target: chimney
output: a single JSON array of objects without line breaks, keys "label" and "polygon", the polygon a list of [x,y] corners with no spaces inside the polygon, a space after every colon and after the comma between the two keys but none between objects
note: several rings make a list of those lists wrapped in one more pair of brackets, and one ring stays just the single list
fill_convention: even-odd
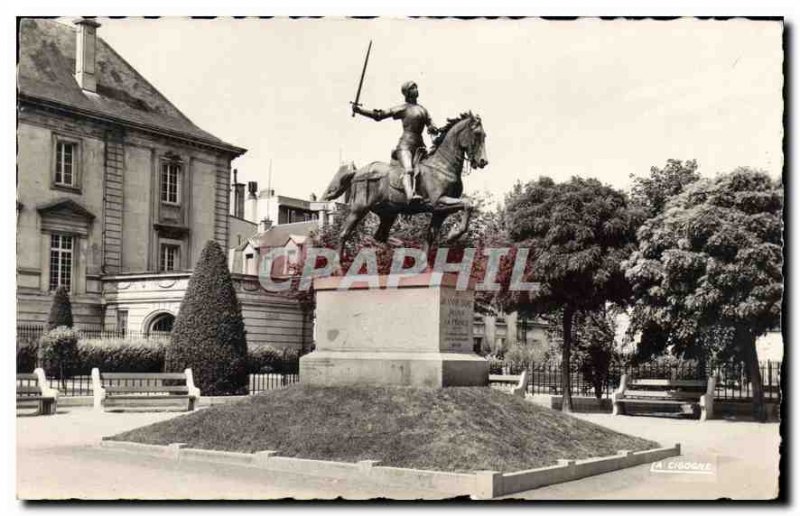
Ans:
[{"label": "chimney", "polygon": [[319,213],[319,219],[318,221],[320,229],[324,229],[328,223],[329,214],[328,205],[324,204]]},{"label": "chimney", "polygon": [[96,92],[96,50],[97,46],[96,37],[96,29],[101,25],[92,19],[84,18],[73,21],[77,25],[76,38],[76,54],[75,77],[80,87],[84,90],[92,92]]},{"label": "chimney", "polygon": [[259,231],[261,232],[265,232],[272,228],[273,223],[269,218],[265,218],[263,219],[262,219],[259,226]]},{"label": "chimney", "polygon": [[245,186],[243,183],[239,183],[237,177],[238,172],[237,169],[234,169],[233,174],[234,178],[233,182],[234,194],[234,216],[243,220],[244,216],[244,202]]},{"label": "chimney", "polygon": [[258,182],[251,181],[247,183],[248,188],[247,207],[246,220],[256,223],[258,223],[258,197],[257,193],[258,189]]}]

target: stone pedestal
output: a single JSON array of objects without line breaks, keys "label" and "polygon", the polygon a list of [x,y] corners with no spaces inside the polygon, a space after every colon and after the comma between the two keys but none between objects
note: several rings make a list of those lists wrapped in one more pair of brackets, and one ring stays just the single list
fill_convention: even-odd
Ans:
[{"label": "stone pedestal", "polygon": [[397,287],[387,287],[387,275],[374,278],[381,288],[371,288],[361,282],[342,290],[340,277],[317,279],[314,284],[316,292],[316,350],[300,359],[300,379],[302,383],[316,385],[398,385],[428,387],[463,386],[488,386],[488,362],[473,352],[473,290],[456,290],[456,276],[430,273],[403,277]]}]

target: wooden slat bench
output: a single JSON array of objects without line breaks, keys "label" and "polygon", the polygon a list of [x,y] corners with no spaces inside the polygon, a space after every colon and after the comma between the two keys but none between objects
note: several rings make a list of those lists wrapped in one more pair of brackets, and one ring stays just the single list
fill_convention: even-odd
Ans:
[{"label": "wooden slat bench", "polygon": [[520,375],[490,375],[489,380],[490,384],[494,383],[507,384],[511,384],[511,394],[517,396],[524,397],[527,389],[528,377],[528,371],[526,370]]},{"label": "wooden slat bench", "polygon": [[120,407],[127,407],[139,405],[152,406],[152,402],[173,401],[180,403],[187,402],[189,411],[193,411],[200,396],[200,390],[194,385],[192,371],[188,369],[181,373],[101,373],[98,368],[92,368],[92,380],[94,403],[94,408],[99,411],[113,406]]},{"label": "wooden slat bench", "polygon": [[31,402],[37,402],[38,406],[38,415],[51,415],[56,413],[57,408],[58,390],[49,388],[47,382],[44,370],[41,368],[36,368],[33,373],[21,374],[17,374],[16,388],[17,390],[17,404]]},{"label": "wooden slat bench", "polygon": [[713,407],[715,384],[715,379],[711,377],[706,380],[638,379],[630,379],[627,374],[623,374],[621,379],[620,386],[612,395],[613,410],[612,415],[625,414],[624,405],[630,404],[653,405],[668,405],[679,406],[690,405],[693,409],[700,408],[700,422],[713,417]]}]

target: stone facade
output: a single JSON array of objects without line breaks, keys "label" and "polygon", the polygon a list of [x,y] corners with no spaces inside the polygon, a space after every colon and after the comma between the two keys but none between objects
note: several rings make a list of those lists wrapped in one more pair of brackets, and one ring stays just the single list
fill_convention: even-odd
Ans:
[{"label": "stone facade", "polygon": [[[105,278],[103,295],[104,303],[104,327],[109,328],[119,327],[123,319],[128,330],[151,331],[159,320],[177,316],[191,273],[187,272],[172,273],[137,273],[116,275]],[[313,321],[311,313],[292,300],[265,293],[259,286],[256,276],[237,274],[232,274],[233,283],[241,306],[249,346],[269,345],[277,349],[291,349],[304,350],[309,348],[313,335]]]},{"label": "stone facade", "polygon": [[527,319],[519,316],[515,311],[509,314],[493,315],[476,315],[473,326],[474,350],[482,354],[494,354],[501,350],[506,351],[511,347],[518,344],[537,349],[546,350],[549,342],[546,325],[542,321]]},{"label": "stone facade", "polygon": [[[76,326],[151,331],[177,314],[192,268],[207,240],[217,241],[224,249],[235,247],[254,232],[256,225],[230,216],[231,162],[246,150],[224,142],[197,127],[110,48],[95,32],[98,24],[91,20],[78,21],[77,29],[53,20],[23,19],[19,28],[20,56],[18,75],[17,268],[17,324],[41,325],[46,321],[55,287],[68,285]],[[234,275],[251,343],[301,348],[309,344],[312,332],[310,319],[294,301],[272,296],[260,289],[256,276]]]},{"label": "stone facade", "polygon": [[[174,270],[189,270],[207,240],[214,240],[228,247],[228,181],[231,160],[243,151],[205,146],[201,143],[134,128],[120,122],[99,120],[68,109],[58,109],[37,99],[21,96],[18,110],[17,261],[19,294],[18,322],[39,323],[45,319],[50,305],[50,234],[63,234],[72,238],[71,290],[77,323],[100,324],[102,319],[101,294],[108,274],[159,271],[160,247],[167,242],[177,247]],[[159,176],[163,164],[170,160],[180,163],[178,185],[181,191],[177,203],[169,204],[161,201]],[[55,180],[56,148],[60,142],[68,142],[73,150],[73,184],[65,187]],[[56,210],[46,210],[56,204]]]}]

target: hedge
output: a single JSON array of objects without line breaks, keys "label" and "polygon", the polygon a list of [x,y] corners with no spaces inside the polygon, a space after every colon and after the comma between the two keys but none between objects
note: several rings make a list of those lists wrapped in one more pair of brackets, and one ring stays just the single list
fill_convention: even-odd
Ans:
[{"label": "hedge", "polygon": [[169,337],[152,337],[148,339],[134,338],[90,339],[79,343],[80,370],[79,374],[91,374],[91,370],[94,366],[104,372],[163,372],[165,352]]},{"label": "hedge", "polygon": [[[94,366],[105,372],[163,372],[168,337],[150,337],[149,339],[141,338],[83,339],[78,342],[78,363],[73,370],[74,375],[89,375]],[[279,350],[266,344],[252,349],[248,354],[247,369],[250,374],[268,373],[287,374],[298,374],[298,353],[294,350]],[[38,342],[35,338],[17,341],[17,373],[30,373],[37,365]],[[48,376],[56,376],[55,370],[46,369]]]},{"label": "hedge", "polygon": [[16,349],[16,363],[17,373],[30,373],[35,369],[37,362],[38,344],[37,340],[22,340],[18,339]]},{"label": "hedge", "polygon": [[39,358],[45,371],[61,380],[78,374],[80,360],[78,352],[78,343],[80,336],[79,332],[70,327],[60,326],[46,331],[39,342]]},{"label": "hedge", "polygon": [[299,366],[299,354],[294,350],[289,349],[279,350],[268,345],[262,345],[257,347],[250,349],[248,355],[248,371],[250,374],[269,373],[292,374],[297,374]]}]

